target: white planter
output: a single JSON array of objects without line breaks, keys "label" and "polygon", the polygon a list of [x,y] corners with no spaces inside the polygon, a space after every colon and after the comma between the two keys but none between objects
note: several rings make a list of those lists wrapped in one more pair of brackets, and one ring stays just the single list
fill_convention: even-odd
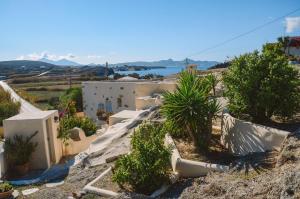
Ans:
[{"label": "white planter", "polygon": [[[109,167],[109,168],[99,175],[99,176],[89,183],[83,188],[84,191],[106,197],[115,197],[119,195],[120,193],[115,192],[110,190],[98,188],[93,186],[96,182],[100,180],[104,177],[111,171],[112,167]],[[152,193],[152,194],[149,196],[154,198],[159,196],[165,192],[169,187],[169,185],[163,185],[162,187]]]},{"label": "white planter", "polygon": [[206,175],[208,172],[213,171],[224,172],[229,170],[229,167],[224,165],[208,163],[204,162],[189,160],[182,158],[181,157],[179,152],[172,138],[169,134],[166,134],[165,140],[165,144],[171,146],[172,150],[171,161],[172,168],[174,172],[176,172],[182,177],[197,177]]}]

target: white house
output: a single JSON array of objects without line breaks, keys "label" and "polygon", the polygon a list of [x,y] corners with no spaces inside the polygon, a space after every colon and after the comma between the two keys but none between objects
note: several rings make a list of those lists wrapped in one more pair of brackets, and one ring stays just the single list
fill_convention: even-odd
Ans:
[{"label": "white house", "polygon": [[90,81],[82,83],[83,101],[84,111],[86,115],[96,121],[98,117],[97,116],[97,111],[102,111],[111,113],[115,113],[119,112],[123,110],[141,110],[150,106],[160,103],[160,94],[166,91],[173,91],[176,87],[176,82],[172,81],[145,81],[141,80],[133,81]]},{"label": "white house", "polygon": [[287,38],[289,39],[288,45],[286,49],[286,54],[291,55],[295,57],[299,60],[300,60],[300,36],[296,37],[291,37]]}]

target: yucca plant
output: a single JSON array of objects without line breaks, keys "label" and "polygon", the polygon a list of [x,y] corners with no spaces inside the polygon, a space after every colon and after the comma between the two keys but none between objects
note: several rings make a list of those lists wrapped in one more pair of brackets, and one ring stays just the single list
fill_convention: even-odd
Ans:
[{"label": "yucca plant", "polygon": [[207,149],[208,145],[210,141],[212,128],[212,120],[216,113],[219,111],[220,107],[216,100],[210,94],[213,85],[211,83],[206,77],[202,78],[197,77],[197,75],[189,73],[185,71],[180,74],[179,83],[176,90],[172,93],[167,91],[164,95],[164,103],[161,108],[161,113],[165,116],[167,120],[171,121],[181,127],[198,146],[202,148]]}]

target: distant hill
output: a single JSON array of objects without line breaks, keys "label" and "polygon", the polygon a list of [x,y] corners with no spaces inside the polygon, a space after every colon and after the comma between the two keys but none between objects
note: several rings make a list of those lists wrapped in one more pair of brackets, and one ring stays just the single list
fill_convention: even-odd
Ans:
[{"label": "distant hill", "polygon": [[52,64],[39,61],[23,60],[14,60],[10,61],[1,61],[0,64],[0,75],[7,75],[17,73],[24,74],[33,72],[38,71],[46,71],[55,68],[56,68],[60,67],[53,64]]},{"label": "distant hill", "polygon": [[36,67],[40,68],[41,67],[53,67],[57,66],[53,64],[40,61],[22,60],[13,60],[11,61],[0,61],[0,69],[7,68],[5,67],[13,68],[17,68]]},{"label": "distant hill", "polygon": [[[186,60],[176,61],[172,59],[166,59],[168,60],[163,60],[148,62],[144,61],[128,62],[114,64],[110,64],[110,66],[125,66],[123,65],[132,66],[166,66],[164,67],[173,66],[182,66],[186,65]],[[217,64],[220,62],[214,61],[198,61],[190,59],[188,59],[188,63],[191,64],[197,64],[199,69],[203,68],[204,69]]]},{"label": "distant hill", "polygon": [[38,61],[40,61],[56,65],[61,66],[81,66],[81,64],[65,59],[61,59],[56,61],[54,60],[50,60],[46,58],[43,58]]}]

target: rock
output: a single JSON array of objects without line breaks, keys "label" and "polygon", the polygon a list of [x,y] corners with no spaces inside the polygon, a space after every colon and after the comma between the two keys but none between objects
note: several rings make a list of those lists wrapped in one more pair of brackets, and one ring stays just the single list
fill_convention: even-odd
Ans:
[{"label": "rock", "polygon": [[25,196],[32,194],[40,190],[37,188],[33,188],[31,189],[27,189],[22,191],[22,194]]},{"label": "rock", "polygon": [[20,194],[18,190],[14,190],[12,194],[13,198],[17,198]]},{"label": "rock", "polygon": [[49,188],[58,186],[64,184],[64,181],[60,181],[62,182],[48,183],[47,182],[46,187]]}]

